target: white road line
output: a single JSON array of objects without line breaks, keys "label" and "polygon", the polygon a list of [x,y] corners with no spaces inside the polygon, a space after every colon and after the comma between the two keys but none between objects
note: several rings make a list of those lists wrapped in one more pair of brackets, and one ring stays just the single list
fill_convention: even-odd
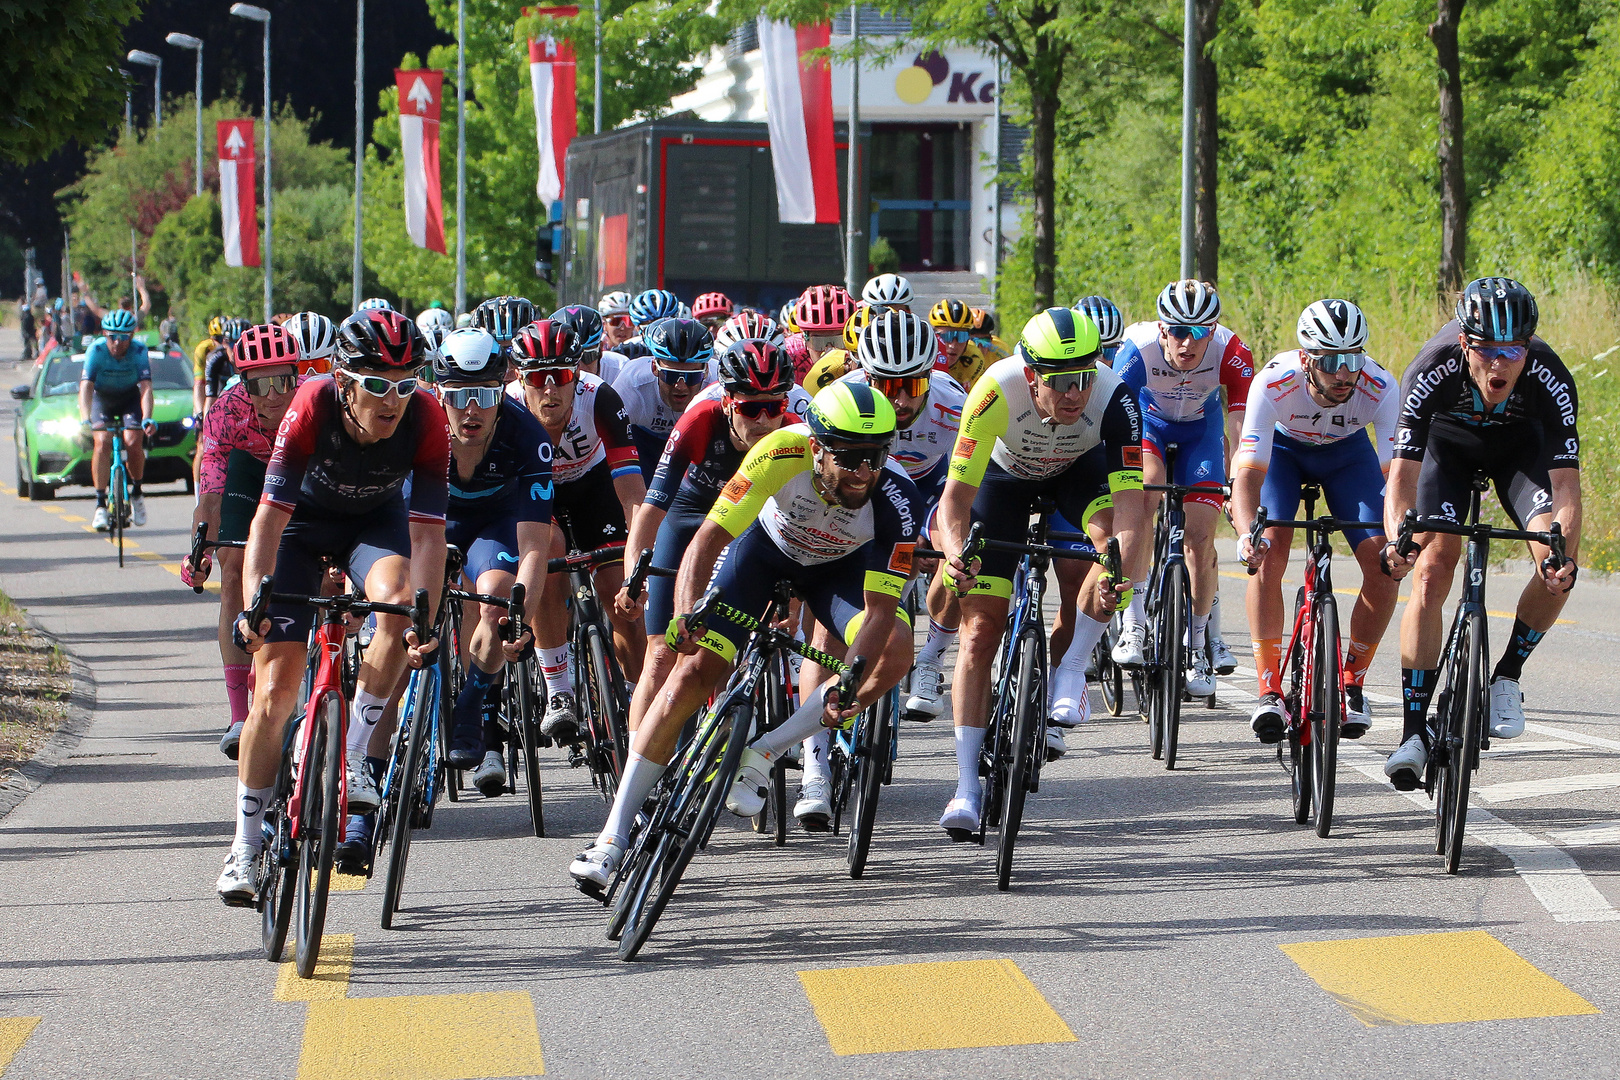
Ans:
[{"label": "white road line", "polygon": [[1534,780],[1499,783],[1476,788],[1473,793],[1483,801],[1493,803],[1507,802],[1553,795],[1560,795],[1586,791],[1620,788],[1620,773],[1600,773],[1545,778]]},{"label": "white road line", "polygon": [[1620,741],[1609,739],[1535,722],[1527,722],[1526,728],[1539,734],[1548,735],[1589,746],[1620,751]]},{"label": "white road line", "polygon": [[1605,846],[1620,846],[1620,819],[1571,829],[1554,831],[1550,835],[1560,844],[1567,847]]},{"label": "white road line", "polygon": [[1520,742],[1516,740],[1509,742],[1496,740],[1485,754],[1485,760],[1511,754],[1546,752],[1577,749],[1574,743],[1563,742]]},{"label": "white road line", "polygon": [[[1376,704],[1401,704],[1401,698],[1364,691],[1364,698]],[[1224,677],[1229,678],[1240,676],[1244,676],[1251,680],[1257,679],[1257,672],[1252,668],[1247,668],[1240,666],[1235,669],[1233,676]]]}]

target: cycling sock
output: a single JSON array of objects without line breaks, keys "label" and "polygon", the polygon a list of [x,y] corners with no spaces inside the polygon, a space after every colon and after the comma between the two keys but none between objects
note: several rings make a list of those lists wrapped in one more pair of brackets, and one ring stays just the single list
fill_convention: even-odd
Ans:
[{"label": "cycling sock", "polygon": [[826,730],[822,722],[825,705],[826,691],[837,682],[836,678],[829,680],[810,694],[808,701],[800,706],[780,725],[756,738],[748,747],[764,754],[773,761],[788,749],[820,731]]},{"label": "cycling sock", "polygon": [[946,628],[930,617],[928,636],[916,659],[917,664],[928,662],[940,664],[947,648],[957,640],[959,631],[955,628]]},{"label": "cycling sock", "polygon": [[481,709],[487,717],[500,711],[502,703],[502,694],[505,672],[505,664],[492,673],[486,673],[489,683],[485,691]]},{"label": "cycling sock", "polygon": [[1133,586],[1134,591],[1129,603],[1122,613],[1122,620],[1124,629],[1139,628],[1144,621],[1143,598],[1143,591]]},{"label": "cycling sock", "polygon": [[251,664],[224,664],[224,678],[231,714],[231,724],[244,722],[247,716],[249,704],[249,681],[251,669]]},{"label": "cycling sock", "polygon": [[954,798],[965,799],[978,806],[983,798],[979,777],[979,756],[986,737],[986,728],[958,726],[954,729],[955,746],[958,769],[958,780]]},{"label": "cycling sock", "polygon": [[1522,674],[1523,665],[1536,646],[1544,636],[1545,632],[1533,630],[1521,619],[1515,618],[1512,635],[1507,647],[1493,672],[1492,681],[1502,678],[1518,681]]},{"label": "cycling sock", "polygon": [[274,795],[274,788],[249,788],[239,780],[236,832],[233,844],[247,847],[256,851],[262,849],[263,843],[262,825],[265,808]]},{"label": "cycling sock", "polygon": [[596,842],[599,847],[610,843],[622,848],[627,844],[630,825],[643,806],[648,794],[666,770],[668,765],[657,763],[631,751],[621,778],[617,795],[603,828]]},{"label": "cycling sock", "polygon": [[142,495],[142,481],[132,479],[131,484],[131,493],[132,497],[137,497]]},{"label": "cycling sock", "polygon": [[347,731],[346,750],[350,758],[363,757],[368,746],[373,730],[386,710],[388,702],[387,698],[375,696],[364,690],[357,690]]},{"label": "cycling sock", "polygon": [[1378,642],[1364,643],[1351,638],[1347,645],[1343,663],[1343,685],[1348,686],[1361,686],[1364,682],[1367,671],[1377,651]]},{"label": "cycling sock", "polygon": [[1423,735],[1429,706],[1439,669],[1411,669],[1403,667],[1401,674],[1404,706],[1402,742],[1414,735]]},{"label": "cycling sock", "polygon": [[831,739],[831,731],[824,729],[804,741],[801,784],[806,784],[815,779],[828,780],[827,757]]},{"label": "cycling sock", "polygon": [[490,751],[502,751],[505,740],[505,733],[503,728],[495,721],[486,717],[483,723],[483,729],[484,749],[486,753]]},{"label": "cycling sock", "polygon": [[1193,614],[1190,620],[1188,645],[1196,652],[1204,649],[1207,642],[1207,628],[1210,616]]},{"label": "cycling sock", "polygon": [[99,508],[107,508],[107,494],[106,490],[102,489],[96,491],[96,506]]},{"label": "cycling sock", "polygon": [[486,694],[492,683],[492,675],[481,670],[475,663],[469,666],[466,679],[454,705],[453,722],[455,730],[471,730],[481,722]]},{"label": "cycling sock", "polygon": [[571,693],[573,689],[571,674],[568,662],[568,648],[566,644],[553,649],[537,648],[548,697],[561,693]]},{"label": "cycling sock", "polygon": [[1274,638],[1255,638],[1252,642],[1252,649],[1260,695],[1273,694],[1280,694],[1280,669],[1281,637]]},{"label": "cycling sock", "polygon": [[1107,628],[1109,622],[1096,620],[1082,612],[1078,612],[1075,630],[1070,646],[1062,658],[1058,666],[1066,671],[1075,672],[1083,672],[1088,661]]}]

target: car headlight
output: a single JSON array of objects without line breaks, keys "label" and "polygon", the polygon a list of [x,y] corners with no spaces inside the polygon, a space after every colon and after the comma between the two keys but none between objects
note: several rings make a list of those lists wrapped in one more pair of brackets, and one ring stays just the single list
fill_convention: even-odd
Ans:
[{"label": "car headlight", "polygon": [[195,417],[188,415],[181,418],[180,423],[183,429],[190,430],[195,426]]},{"label": "car headlight", "polygon": [[81,425],[79,420],[72,418],[63,417],[42,422],[39,426],[42,433],[62,438],[71,438],[79,434]]}]

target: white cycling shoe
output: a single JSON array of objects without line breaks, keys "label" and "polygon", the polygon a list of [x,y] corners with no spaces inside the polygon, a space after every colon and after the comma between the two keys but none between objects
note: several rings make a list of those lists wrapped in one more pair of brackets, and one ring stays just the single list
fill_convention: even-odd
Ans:
[{"label": "white cycling shoe", "polygon": [[1186,676],[1185,689],[1187,694],[1196,698],[1204,698],[1213,695],[1216,689],[1216,683],[1207,657],[1202,650],[1194,651],[1192,665]]},{"label": "white cycling shoe", "polygon": [[1123,667],[1141,667],[1144,661],[1143,652],[1144,631],[1141,625],[1125,627],[1113,648],[1111,656],[1115,663]]},{"label": "white cycling shoe", "polygon": [[376,810],[380,803],[380,796],[377,786],[363,760],[357,762],[351,759],[347,763],[346,779],[348,812],[352,814],[365,814]]},{"label": "white cycling shoe", "polygon": [[222,901],[231,906],[249,906],[253,904],[258,888],[258,863],[259,851],[243,844],[234,844],[225,859],[224,868],[216,884],[217,891]]},{"label": "white cycling shoe", "polygon": [[1236,669],[1236,658],[1221,637],[1212,635],[1209,642],[1209,651],[1211,662],[1218,675],[1231,675]]},{"label": "white cycling shoe", "polygon": [[624,853],[622,848],[613,843],[604,844],[597,842],[578,855],[569,866],[569,873],[580,887],[589,891],[605,890],[618,872]]},{"label": "white cycling shoe", "polygon": [[92,526],[95,531],[105,532],[110,530],[110,515],[107,506],[96,506],[93,516]]},{"label": "white cycling shoe", "polygon": [[1052,672],[1050,723],[1059,728],[1073,728],[1089,720],[1090,713],[1085,676],[1060,666]]},{"label": "white cycling shoe", "polygon": [[981,805],[979,801],[960,797],[955,797],[948,803],[939,823],[950,836],[953,841],[964,842],[970,839],[972,834],[978,831],[980,822]]},{"label": "white cycling shoe", "polygon": [[824,831],[828,828],[832,814],[830,799],[830,785],[826,778],[817,776],[806,779],[801,786],[800,794],[793,811],[796,819],[809,831]]},{"label": "white cycling shoe", "polygon": [[148,518],[143,494],[132,495],[131,501],[132,523],[138,527],[146,525]]},{"label": "white cycling shoe", "polygon": [[1525,729],[1525,718],[1522,705],[1523,697],[1518,681],[1505,678],[1497,678],[1490,684],[1490,731],[1493,738],[1508,740],[1519,737]]},{"label": "white cycling shoe", "polygon": [[1050,762],[1058,760],[1066,754],[1067,748],[1061,729],[1049,725],[1046,730],[1045,740],[1046,746],[1046,761]]},{"label": "white cycling shoe", "polygon": [[760,751],[748,747],[742,754],[737,775],[726,798],[725,805],[730,812],[740,817],[752,818],[763,809],[768,792],[772,765],[768,757]]},{"label": "white cycling shoe", "polygon": [[1421,784],[1427,761],[1428,754],[1420,735],[1413,735],[1405,740],[1386,762],[1384,769],[1386,775],[1398,791],[1413,791]]},{"label": "white cycling shoe", "polygon": [[911,720],[928,721],[939,717],[944,710],[943,671],[941,664],[935,660],[919,659],[914,667],[911,680],[912,690],[905,703],[905,712]]}]

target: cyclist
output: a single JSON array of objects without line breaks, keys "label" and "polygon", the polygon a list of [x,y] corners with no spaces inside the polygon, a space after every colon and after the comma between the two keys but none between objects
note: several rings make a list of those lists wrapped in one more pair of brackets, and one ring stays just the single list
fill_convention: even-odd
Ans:
[{"label": "cyclist", "polygon": [[[1016,555],[991,551],[965,564],[962,558],[971,523],[982,522],[985,538],[1023,543],[1034,501],[1048,497],[1069,520],[1080,523],[1100,545],[1109,534],[1120,539],[1124,572],[1139,579],[1149,556],[1141,466],[1141,422],[1135,399],[1116,372],[1097,364],[1102,349],[1096,324],[1068,308],[1053,308],[1036,315],[1024,326],[1015,355],[992,365],[968,393],[933,533],[946,559],[946,572],[961,599],[962,627],[953,685],[958,783],[939,823],[955,839],[978,829],[982,800],[978,762],[988,720],[992,667],[1008,617]],[[1079,575],[1086,584],[1072,646],[1086,656],[1095,646],[1120,600],[1129,600],[1129,581],[1108,582],[1099,563],[1084,572],[1072,561],[1058,560],[1054,569],[1060,580]]]},{"label": "cyclist", "polygon": [[[600,379],[580,371],[582,351],[571,328],[545,319],[525,329],[513,342],[512,355],[521,377],[506,390],[540,420],[553,444],[553,514],[563,533],[553,532],[552,557],[564,556],[568,547],[584,552],[623,542],[646,491],[625,410],[615,390]],[[541,731],[556,742],[566,744],[579,741],[578,710],[568,659],[567,580],[558,574],[544,587],[534,634],[548,700]],[[604,604],[612,624],[616,651],[621,666],[632,682],[637,678],[645,645],[640,624]],[[593,579],[599,597],[613,597],[623,585],[622,559],[598,564]]]},{"label": "cyclist", "polygon": [[[1129,326],[1113,366],[1140,402],[1143,420],[1144,478],[1148,484],[1172,483],[1208,489],[1186,497],[1185,549],[1192,594],[1192,609],[1187,642],[1193,652],[1193,668],[1187,673],[1186,692],[1197,697],[1214,693],[1213,668],[1206,649],[1208,621],[1219,581],[1213,535],[1225,502],[1223,491],[1231,449],[1236,448],[1253,372],[1251,352],[1236,334],[1218,322],[1222,305],[1214,288],[1205,282],[1189,279],[1169,283],[1157,298],[1158,321]],[[1123,632],[1113,651],[1115,662],[1128,667],[1142,664],[1142,598],[1137,594],[1123,618]],[[1175,475],[1166,477],[1166,461],[1176,450]],[[1221,392],[1227,396],[1222,426]]]},{"label": "cyclist", "polygon": [[974,343],[984,352],[991,357],[991,362],[1011,356],[1011,350],[1002,339],[996,336],[996,322],[994,314],[984,309],[972,308],[974,319],[971,329]]},{"label": "cyclist", "polygon": [[873,308],[863,302],[855,306],[844,326],[842,347],[831,349],[813,361],[807,372],[800,378],[808,392],[815,393],[857,369],[860,335],[876,314]]},{"label": "cyclist", "polygon": [[912,287],[908,279],[894,273],[882,273],[868,280],[862,288],[862,299],[872,310],[875,314],[894,307],[909,312],[913,297]]},{"label": "cyclist", "polygon": [[[911,664],[911,630],[896,614],[900,594],[909,576],[920,510],[914,486],[899,467],[885,463],[895,424],[892,407],[868,387],[839,383],[821,392],[813,401],[806,424],[789,426],[758,441],[721,493],[683,556],[675,591],[675,612],[690,612],[712,578],[727,604],[753,615],[764,612],[777,580],[791,581],[819,620],[871,664],[858,691],[859,704],[868,704],[897,683]],[[715,614],[699,636],[688,632],[685,614],[671,621],[667,635],[682,656],[641,721],[613,807],[598,839],[571,864],[570,872],[581,884],[603,887],[617,870],[633,818],[673,755],[683,724],[722,682],[749,636],[741,625]],[[744,753],[725,805],[734,813],[750,817],[759,811],[772,761],[820,727],[854,714],[855,708],[827,693],[829,681],[781,725],[756,739]]]},{"label": "cyclist", "polygon": [[631,298],[627,292],[614,291],[605,294],[599,299],[596,308],[603,320],[603,343],[605,349],[615,349],[619,345],[633,337],[635,332],[629,313]]},{"label": "cyclist", "polygon": [[299,375],[325,374],[331,371],[336,350],[336,328],[329,318],[317,312],[305,311],[293,315],[283,326],[296,340],[299,351]]},{"label": "cyclist", "polygon": [[568,305],[554,312],[549,316],[551,320],[572,329],[579,341],[581,350],[581,371],[600,377],[610,385],[617,379],[627,361],[622,354],[604,347],[605,325],[601,315],[594,309],[583,305]]},{"label": "cyclist", "polygon": [[207,355],[203,375],[203,416],[207,412],[236,374],[232,361],[234,346],[250,326],[246,319],[232,318],[225,321],[223,347],[212,350]]},{"label": "cyclist", "polygon": [[714,334],[714,347],[717,354],[723,353],[740,341],[752,339],[763,339],[780,348],[784,345],[787,336],[780,325],[773,319],[756,311],[746,310],[733,314]]},{"label": "cyclist", "polygon": [[[1270,529],[1254,551],[1248,540],[1258,507],[1265,506],[1273,518],[1292,519],[1297,509],[1302,481],[1321,484],[1330,513],[1343,520],[1382,520],[1385,480],[1392,454],[1400,399],[1396,379],[1363,352],[1369,328],[1361,310],[1348,300],[1328,299],[1310,304],[1298,319],[1296,335],[1301,348],[1280,353],[1252,381],[1239,449],[1234,458],[1233,521],[1239,535],[1239,558],[1259,571],[1248,587],[1248,606],[1260,698],[1250,724],[1262,743],[1277,743],[1285,733],[1280,666],[1285,620],[1281,582],[1289,560],[1293,530]],[[1387,542],[1380,528],[1356,528],[1344,532],[1362,570],[1362,586],[1350,620],[1350,631],[1342,668],[1346,707],[1341,732],[1345,738],[1358,739],[1371,725],[1363,688],[1364,677],[1397,603],[1398,583],[1380,570],[1380,555]]]},{"label": "cyclist", "polygon": [[103,336],[94,340],[87,349],[79,390],[79,411],[82,424],[94,433],[92,476],[97,495],[92,527],[100,532],[111,529],[107,507],[107,492],[111,469],[112,437],[123,438],[131,486],[130,514],[135,526],[145,526],[147,517],[142,489],[145,461],[144,434],[156,431],[150,364],[146,343],[134,340],[135,316],[129,310],[113,309],[102,320]]},{"label": "cyclist", "polygon": [[532,303],[524,297],[507,295],[486,300],[475,308],[473,325],[481,327],[492,335],[503,349],[509,349],[514,338],[523,329],[536,321],[536,312]]},{"label": "cyclist", "polygon": [[[209,535],[223,541],[245,541],[256,509],[275,435],[299,384],[300,343],[284,326],[254,326],[240,337],[233,350],[239,381],[226,389],[205,418],[198,439],[197,501],[191,525],[207,524]],[[238,548],[220,548],[221,580],[218,637],[231,718],[220,744],[221,753],[235,760],[248,709],[251,667],[249,658],[235,643],[232,632],[237,612],[246,606],[241,585],[242,557]],[[194,573],[188,562],[182,562],[182,579],[187,586],[199,585],[209,577],[212,560],[205,555]]]},{"label": "cyclist", "polygon": [[817,285],[809,288],[800,297],[794,308],[794,320],[804,338],[813,362],[841,344],[843,327],[854,310],[855,301],[842,287],[833,285]]},{"label": "cyclist", "polygon": [[192,353],[194,382],[193,411],[198,418],[204,415],[206,395],[205,396],[207,362],[212,353],[217,349],[230,347],[225,343],[227,317],[216,315],[209,322],[207,335],[194,346]]},{"label": "cyclist", "polygon": [[698,295],[692,305],[692,317],[703,323],[711,332],[718,330],[734,313],[734,304],[725,294],[718,292],[711,292]]},{"label": "cyclist", "polygon": [[629,306],[629,315],[638,335],[644,337],[647,330],[652,324],[662,319],[680,317],[682,305],[675,293],[660,289],[650,289],[637,294]]},{"label": "cyclist", "polygon": [[650,355],[629,362],[612,386],[622,402],[639,457],[644,482],[650,482],[659,456],[676,422],[710,378],[710,365],[713,358],[713,338],[709,330],[696,320],[676,317],[656,321],[641,335]]},{"label": "cyclist", "polygon": [[[1421,348],[1402,379],[1402,401],[1385,504],[1385,526],[1392,537],[1409,508],[1422,517],[1462,521],[1476,473],[1488,475],[1516,528],[1544,532],[1556,520],[1565,535],[1569,561],[1555,573],[1544,565],[1549,550],[1535,543],[1529,546],[1538,568],[1519,597],[1513,629],[1490,683],[1490,729],[1492,737],[1509,740],[1523,734],[1524,716],[1519,681],[1525,661],[1556,620],[1574,586],[1582,520],[1577,391],[1571,374],[1551,346],[1535,335],[1539,310],[1531,293],[1513,278],[1485,277],[1470,282],[1459,297],[1454,318]],[[1462,537],[1443,534],[1420,534],[1421,551],[1402,559],[1389,547],[1384,556],[1397,578],[1416,567],[1416,581],[1402,623],[1401,641],[1404,720],[1402,743],[1384,766],[1396,788],[1410,791],[1421,779],[1426,765],[1425,722],[1443,642],[1442,608],[1462,546]]]},{"label": "cyclist", "polygon": [[[445,411],[416,378],[424,354],[421,334],[410,320],[392,310],[376,308],[355,313],[338,332],[338,369],[330,376],[309,379],[298,391],[277,435],[244,558],[244,582],[274,573],[277,591],[308,594],[319,591],[322,556],[337,561],[373,602],[407,604],[418,587],[437,595],[444,577],[444,515],[447,502],[450,452]],[[254,693],[241,741],[235,837],[217,888],[226,903],[250,904],[257,889],[256,853],[262,845],[261,823],[281,761],[284,727],[296,704],[304,676],[307,637],[315,615],[307,606],[274,604],[258,627],[248,627],[244,612],[234,622],[238,644],[255,657]],[[382,745],[374,757],[367,748],[388,735],[378,727],[407,661],[420,664],[434,643],[417,642],[406,617],[380,615],[361,667],[346,735],[348,807],[355,815],[374,811],[380,800],[375,778],[384,766]]]},{"label": "cyclist", "polygon": [[973,326],[976,320],[973,310],[960,300],[946,299],[938,302],[929,310],[928,319],[939,342],[938,367],[964,386],[972,386],[987,367],[999,357],[982,348],[973,339]]}]

